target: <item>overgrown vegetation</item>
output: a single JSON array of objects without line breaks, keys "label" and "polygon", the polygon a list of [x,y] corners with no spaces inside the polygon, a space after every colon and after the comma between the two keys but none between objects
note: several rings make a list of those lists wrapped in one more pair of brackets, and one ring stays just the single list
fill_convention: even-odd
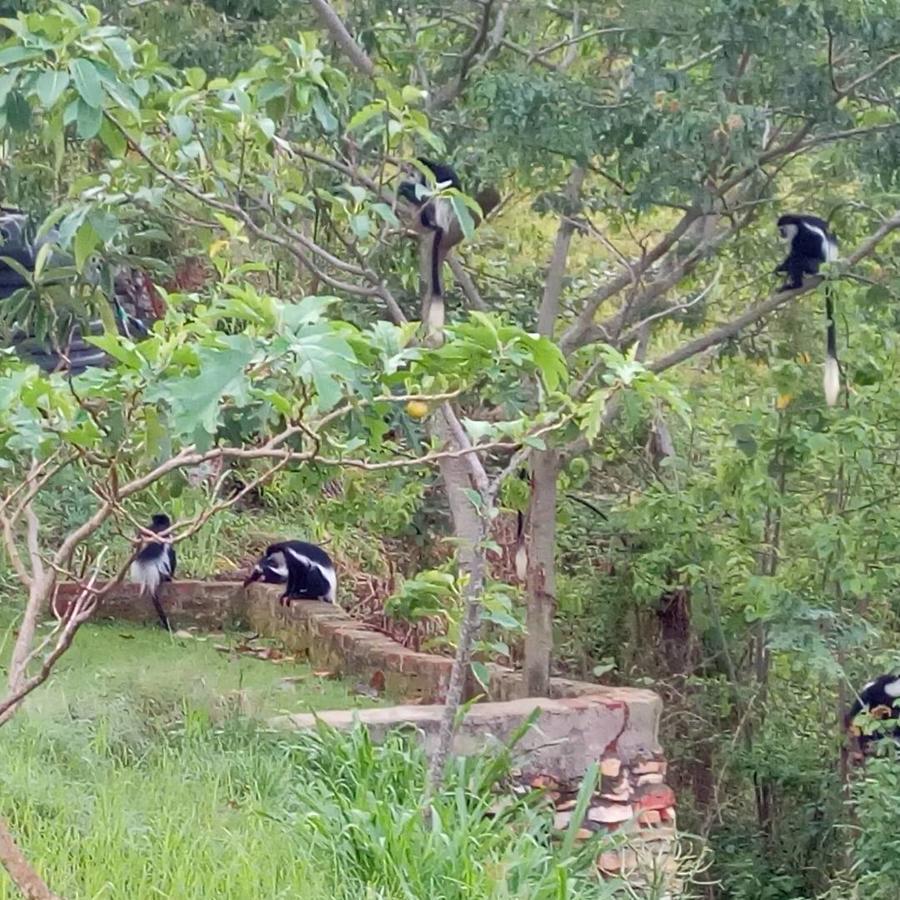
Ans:
[{"label": "overgrown vegetation", "polygon": [[[7,588],[37,596],[59,577],[114,577],[124,571],[135,524],[163,505],[175,519],[185,574],[232,573],[274,536],[322,540],[340,563],[343,602],[407,639],[465,649],[467,626],[487,612],[475,651],[521,665],[532,691],[543,694],[551,671],[658,689],[666,699],[663,737],[684,827],[708,840],[713,862],[708,900],[892,900],[897,896],[896,766],[877,760],[850,782],[840,760],[841,716],[856,686],[898,664],[897,378],[900,17],[895,0],[584,3],[355,0],[334,6],[343,34],[323,1],[102,3],[99,9],[19,0],[7,4],[0,55],[1,200],[23,206],[53,239],[54,255],[40,257],[31,291],[0,307],[3,337],[25,324],[40,338],[62,340],[71,321],[104,313],[111,275],[127,263],[165,287],[166,314],[142,343],[119,336],[107,310],[102,345],[114,362],[71,381],[0,357],[0,474]],[[15,720],[3,730],[5,811],[51,883],[78,896],[140,892],[148,880],[169,896],[294,896],[301,890],[337,897],[604,896],[584,864],[547,848],[542,817],[522,810],[509,830],[473,814],[484,793],[460,794],[457,769],[434,801],[459,822],[427,831],[419,815],[423,760],[407,749],[320,737],[296,745],[197,720],[193,706],[171,719]],[[459,247],[447,297],[448,325],[440,348],[420,342],[414,244],[393,201],[400,163],[420,153],[453,161],[467,194],[496,183],[505,200]],[[825,216],[841,239],[842,261],[823,273],[836,291],[845,395],[833,411],[821,402],[822,307],[818,292],[777,292],[774,219],[789,210]],[[69,791],[82,826],[48,814],[62,799],[54,755],[98,762]],[[256,767],[257,817],[224,779],[240,755]],[[120,730],[147,738],[119,764],[92,735]],[[144,818],[122,807],[129,777],[154,783]],[[515,512],[524,513],[529,554],[524,581],[513,566]],[[224,462],[225,477],[190,484],[194,465]],[[180,768],[198,773],[185,795],[162,789]],[[61,543],[87,520],[95,524],[71,546]]]},{"label": "overgrown vegetation", "polygon": [[[142,896],[149,890],[161,896],[203,898],[319,898],[406,900],[428,896],[462,900],[473,896],[550,900],[565,896],[612,898],[612,888],[596,883],[593,844],[574,854],[550,841],[551,813],[518,803],[494,817],[492,788],[508,769],[503,759],[484,758],[453,768],[444,789],[431,801],[436,828],[427,827],[420,806],[427,762],[420,750],[397,737],[376,748],[360,730],[343,737],[326,732],[299,737],[265,734],[235,717],[214,725],[204,709],[149,690],[125,691],[98,710],[88,705],[21,717],[9,726],[0,749],[1,808],[46,877],[65,897]],[[0,881],[0,898],[13,897],[6,879]]]}]

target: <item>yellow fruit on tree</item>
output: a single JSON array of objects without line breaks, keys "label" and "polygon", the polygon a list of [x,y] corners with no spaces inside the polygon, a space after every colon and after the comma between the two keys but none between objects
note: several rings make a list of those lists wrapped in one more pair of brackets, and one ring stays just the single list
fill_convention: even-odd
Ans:
[{"label": "yellow fruit on tree", "polygon": [[417,400],[410,400],[405,407],[407,414],[414,419],[422,419],[428,414],[429,408],[425,402]]}]

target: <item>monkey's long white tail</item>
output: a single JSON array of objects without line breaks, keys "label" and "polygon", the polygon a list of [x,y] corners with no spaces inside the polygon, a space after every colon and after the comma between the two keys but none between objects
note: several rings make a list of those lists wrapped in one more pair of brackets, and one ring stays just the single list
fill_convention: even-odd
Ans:
[{"label": "monkey's long white tail", "polygon": [[826,402],[829,407],[835,406],[839,397],[841,384],[840,381],[840,370],[837,360],[831,356],[827,356],[824,365],[823,385]]},{"label": "monkey's long white tail", "polygon": [[153,597],[157,592],[162,581],[162,574],[157,560],[135,560],[132,564],[130,570],[130,579],[139,585],[141,595],[147,593]]}]

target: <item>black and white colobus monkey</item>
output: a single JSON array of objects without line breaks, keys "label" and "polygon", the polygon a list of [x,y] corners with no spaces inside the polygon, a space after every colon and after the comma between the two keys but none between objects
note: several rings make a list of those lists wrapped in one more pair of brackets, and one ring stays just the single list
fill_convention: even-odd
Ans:
[{"label": "black and white colobus monkey", "polygon": [[[780,290],[789,290],[802,287],[804,274],[817,275],[822,263],[832,262],[838,258],[838,243],[836,238],[829,230],[827,223],[818,217],[807,215],[783,215],[778,219],[777,226],[781,237],[789,246],[788,256],[774,272],[787,274],[787,280]],[[840,370],[837,358],[833,298],[831,285],[826,285],[826,353],[823,382],[826,401],[829,406],[835,406],[840,392]]]},{"label": "black and white colobus monkey", "polygon": [[[402,182],[396,192],[416,208],[415,229],[420,235],[421,268],[423,279],[427,286],[421,317],[429,334],[442,333],[444,322],[443,290],[441,276],[444,262],[451,249],[462,241],[464,236],[450,199],[443,197],[421,198],[416,188],[427,183],[423,172],[416,172],[416,179]],[[419,157],[418,163],[430,172],[437,187],[461,190],[461,183],[455,170],[446,164]],[[499,193],[493,187],[485,187],[474,196],[485,216],[500,203]],[[475,216],[476,226],[481,218]]]},{"label": "black and white colobus monkey", "polygon": [[[521,509],[517,509],[517,523],[514,561],[516,574],[519,580],[524,583],[527,577],[528,555],[525,540],[525,515]],[[528,472],[525,468],[520,468],[517,473],[517,477],[522,481],[528,483],[529,479]]]},{"label": "black and white colobus monkey", "polygon": [[845,717],[845,727],[850,730],[857,715],[865,709],[875,718],[895,720],[893,727],[876,729],[873,733],[867,734],[857,731],[857,738],[860,750],[864,751],[868,745],[887,736],[900,740],[900,716],[900,708],[894,704],[900,699],[900,675],[886,674],[871,681],[863,687]]},{"label": "black and white colobus monkey", "polygon": [[[418,173],[417,181],[405,181],[398,187],[398,194],[418,208],[418,224],[423,233],[429,232],[433,233],[431,250],[429,259],[430,291],[433,297],[442,297],[441,269],[448,250],[445,246],[445,237],[455,219],[451,203],[447,198],[435,197],[424,199],[418,196],[416,188],[427,183],[424,174]],[[457,173],[451,166],[420,157],[417,161],[431,172],[437,187],[461,190],[461,185]]]},{"label": "black and white colobus monkey", "polygon": [[[159,592],[162,583],[171,581],[175,574],[176,556],[172,543],[168,541],[149,541],[137,554],[131,566],[131,580],[140,585],[141,594],[149,593],[161,625],[167,630],[171,630],[169,621],[160,601]],[[158,534],[164,532],[171,527],[171,520],[166,514],[156,514],[152,518],[149,530]]]},{"label": "black and white colobus monkey", "polygon": [[326,552],[318,546],[303,541],[287,541],[270,545],[244,581],[245,586],[259,580],[269,583],[286,585],[285,591],[279,599],[281,604],[289,606],[292,599],[314,599],[335,603],[337,582],[334,564]]}]

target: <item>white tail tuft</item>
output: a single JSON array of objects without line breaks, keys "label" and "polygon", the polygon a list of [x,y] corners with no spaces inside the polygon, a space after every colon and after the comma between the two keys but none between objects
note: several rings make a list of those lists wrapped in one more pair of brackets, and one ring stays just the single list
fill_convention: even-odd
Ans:
[{"label": "white tail tuft", "polygon": [[130,574],[131,580],[139,585],[141,594],[148,593],[152,596],[156,594],[161,582],[162,574],[157,560],[143,561],[145,560],[136,560],[131,564]]},{"label": "white tail tuft", "polygon": [[526,548],[524,542],[521,542],[516,549],[515,558],[515,563],[516,573],[519,580],[524,582],[526,580],[528,557]]},{"label": "white tail tuft", "polygon": [[825,361],[824,370],[823,383],[826,402],[828,406],[833,406],[837,403],[840,392],[840,371],[838,363],[834,357],[828,356]]}]

